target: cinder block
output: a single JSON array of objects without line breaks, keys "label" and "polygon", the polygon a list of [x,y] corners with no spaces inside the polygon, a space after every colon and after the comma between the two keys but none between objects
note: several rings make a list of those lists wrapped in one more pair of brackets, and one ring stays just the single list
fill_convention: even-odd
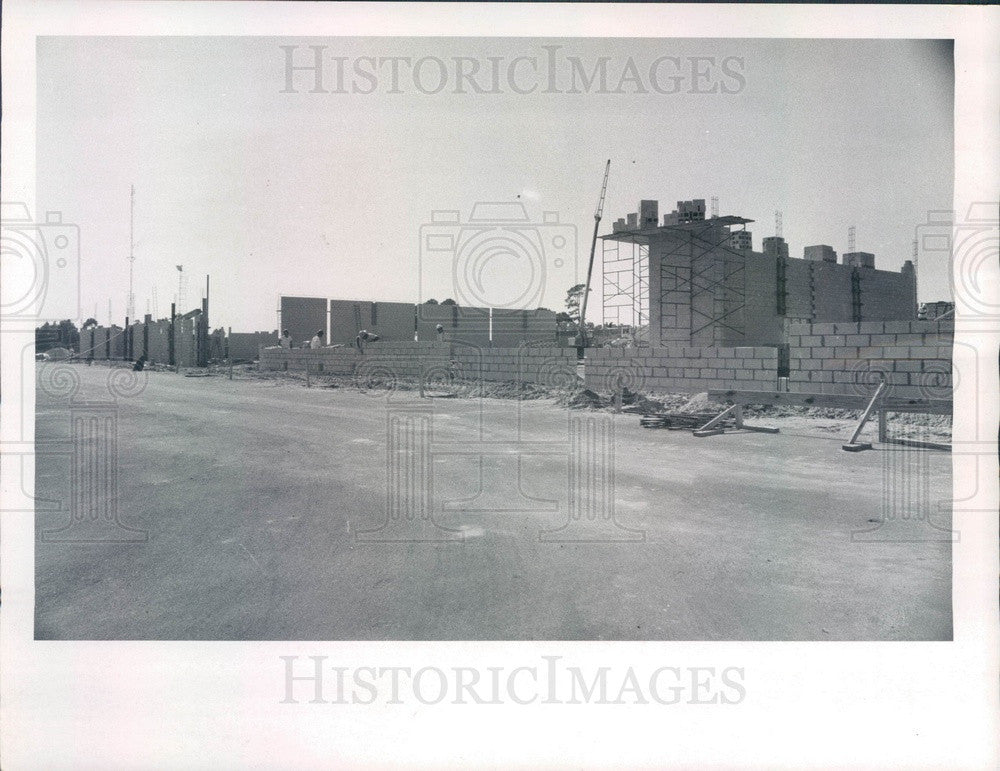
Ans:
[{"label": "cinder block", "polygon": [[910,350],[908,347],[900,346],[886,346],[884,353],[884,358],[910,358]]},{"label": "cinder block", "polygon": [[834,354],[836,358],[853,359],[858,358],[858,348],[852,346],[834,347]]},{"label": "cinder block", "polygon": [[890,334],[895,333],[905,333],[917,331],[912,325],[921,323],[914,321],[884,321],[885,332]]},{"label": "cinder block", "polygon": [[823,335],[823,343],[824,347],[838,347],[846,345],[846,336],[837,334]]},{"label": "cinder block", "polygon": [[884,333],[884,322],[880,321],[864,321],[859,323],[859,333],[864,334],[880,334]]},{"label": "cinder block", "polygon": [[846,336],[846,345],[851,346],[868,346],[870,343],[870,335],[866,334],[856,334]]}]

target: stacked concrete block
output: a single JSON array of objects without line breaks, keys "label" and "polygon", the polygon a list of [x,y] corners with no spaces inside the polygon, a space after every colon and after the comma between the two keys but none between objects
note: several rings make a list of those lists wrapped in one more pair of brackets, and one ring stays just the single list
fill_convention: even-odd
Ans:
[{"label": "stacked concrete block", "polygon": [[388,373],[401,378],[413,379],[421,377],[441,378],[449,371],[451,346],[447,343],[422,341],[381,341],[365,345],[363,354],[359,354],[357,366],[360,373],[369,372]]},{"label": "stacked concrete block", "polygon": [[298,348],[287,350],[276,347],[261,348],[259,352],[261,369],[272,371],[301,371],[384,380],[396,378],[414,379],[433,374],[447,373],[450,366],[450,346],[446,343],[403,341],[381,341],[365,345],[363,353],[353,346],[333,346],[316,349]]},{"label": "stacked concrete block", "polygon": [[524,345],[514,348],[475,347],[454,344],[452,351],[452,366],[456,377],[464,381],[507,382],[531,383],[556,388],[573,388],[579,384],[577,373],[577,358],[575,348]]},{"label": "stacked concrete block", "polygon": [[917,311],[916,292],[912,270],[904,270],[899,273],[872,269],[858,270],[858,282],[860,294],[860,317],[861,321],[876,320],[915,320]]},{"label": "stacked concrete block", "polygon": [[861,321],[863,322],[793,323],[788,325],[790,389],[800,392],[871,395],[883,378],[889,385],[889,395],[904,398],[950,398],[952,385],[952,368],[953,322],[913,321]]},{"label": "stacked concrete block", "polygon": [[585,367],[585,386],[600,393],[610,393],[622,387],[641,393],[699,393],[710,389],[771,390],[777,386],[778,351],[776,347],[751,347],[678,346],[626,349],[593,349],[588,351]]}]

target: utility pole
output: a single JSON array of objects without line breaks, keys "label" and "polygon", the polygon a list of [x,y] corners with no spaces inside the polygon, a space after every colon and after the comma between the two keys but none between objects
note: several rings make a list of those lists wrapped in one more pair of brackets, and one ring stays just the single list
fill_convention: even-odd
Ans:
[{"label": "utility pole", "polygon": [[588,301],[599,226],[602,217],[609,175],[611,159],[607,159],[604,177],[599,200],[594,216],[595,222],[588,266],[587,278],[581,304],[579,323],[580,341],[582,347],[586,347],[587,343],[586,332],[586,312]]}]

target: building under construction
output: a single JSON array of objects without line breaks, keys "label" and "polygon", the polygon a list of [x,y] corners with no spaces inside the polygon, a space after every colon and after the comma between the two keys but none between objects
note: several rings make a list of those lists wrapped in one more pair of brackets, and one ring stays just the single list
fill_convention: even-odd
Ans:
[{"label": "building under construction", "polygon": [[605,322],[640,327],[648,325],[650,346],[700,345],[705,346],[777,345],[785,342],[785,322],[854,322],[916,319],[916,270],[908,259],[899,272],[876,270],[874,254],[854,251],[844,254],[839,264],[834,249],[826,245],[806,246],[802,259],[790,258],[787,244],[779,234],[764,239],[761,253],[752,249],[752,234],[745,227],[753,221],[739,216],[706,216],[705,200],[678,201],[677,208],[660,219],[657,200],[642,200],[638,211],[614,222],[612,234],[603,236],[603,309]]}]

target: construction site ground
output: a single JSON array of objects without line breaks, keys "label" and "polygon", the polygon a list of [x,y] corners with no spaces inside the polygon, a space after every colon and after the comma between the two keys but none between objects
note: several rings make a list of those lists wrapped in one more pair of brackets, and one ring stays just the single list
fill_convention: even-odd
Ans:
[{"label": "construction site ground", "polygon": [[[395,640],[939,640],[951,638],[950,453],[889,445],[856,454],[841,451],[853,425],[852,416],[788,410],[752,418],[780,429],[779,435],[739,432],[699,439],[687,431],[643,430],[638,415],[591,408],[612,415],[614,533],[569,527],[569,418],[578,395],[509,387],[497,398],[497,390],[460,387],[423,400],[413,386],[361,391],[347,380],[263,373],[239,366],[231,380],[225,367],[198,378],[167,370],[144,373],[145,387],[116,399],[117,479],[111,488],[121,524],[144,532],[143,542],[57,541],[50,535],[70,518],[71,460],[67,455],[38,453],[35,497],[51,502],[36,513],[36,637],[40,639]],[[387,530],[387,420],[390,410],[432,410],[430,521]],[[36,442],[40,448],[70,439],[70,400],[51,389],[37,388]],[[80,379],[75,401],[109,402],[109,366],[70,366]],[[896,430],[941,438],[948,426],[909,415]],[[481,446],[498,443],[508,449],[485,455]],[[676,395],[672,409],[690,399]]]}]

